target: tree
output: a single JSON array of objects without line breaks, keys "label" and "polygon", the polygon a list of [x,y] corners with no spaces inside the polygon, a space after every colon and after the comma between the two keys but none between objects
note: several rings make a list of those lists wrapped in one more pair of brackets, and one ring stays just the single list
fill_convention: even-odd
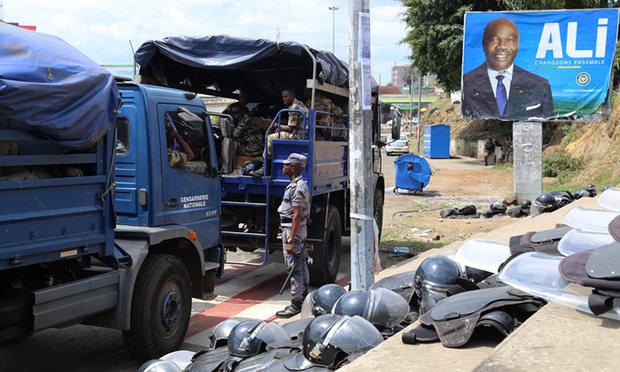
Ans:
[{"label": "tree", "polygon": [[448,91],[460,90],[463,38],[463,24],[465,13],[471,11],[531,10],[554,9],[607,8],[607,1],[595,0],[461,0],[400,0],[407,9],[403,14],[403,20],[407,25],[409,30],[403,41],[411,47],[412,53],[410,58],[415,68],[423,75],[434,73],[437,77],[437,83]]}]

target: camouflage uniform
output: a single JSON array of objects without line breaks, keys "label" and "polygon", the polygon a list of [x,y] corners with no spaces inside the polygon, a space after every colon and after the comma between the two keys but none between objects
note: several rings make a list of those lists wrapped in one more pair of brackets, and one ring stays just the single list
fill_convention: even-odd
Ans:
[{"label": "camouflage uniform", "polygon": [[[340,118],[343,114],[343,110],[332,102],[329,98],[317,93],[316,95],[315,93],[314,108],[317,110],[330,113],[336,118]],[[307,104],[310,105],[310,99]]]},{"label": "camouflage uniform", "polygon": [[[307,229],[306,224],[309,216],[310,210],[309,189],[307,184],[300,175],[291,181],[285,190],[282,202],[278,209],[280,215],[281,221],[283,252],[287,271],[291,270],[294,265],[296,255],[300,253],[307,237]],[[309,286],[308,255],[306,250],[300,258],[300,262],[295,268],[291,277],[291,296],[292,300],[301,303],[304,294],[308,289]],[[292,223],[293,211],[294,206],[302,206],[302,221],[294,238],[294,245],[295,255],[288,254],[286,250],[287,243],[290,239],[290,231]]]},{"label": "camouflage uniform", "polygon": [[[275,128],[276,132],[268,135],[267,154],[270,156],[272,153],[272,144],[274,139],[288,139],[301,140],[303,136],[302,135],[304,117],[300,113],[296,112],[288,112],[288,121],[287,125],[293,128],[293,132],[288,132],[280,131],[280,133],[277,132],[277,128]],[[299,110],[303,112],[307,118],[309,113],[308,109],[305,104],[297,99],[294,99],[290,106],[286,109],[295,110]]]},{"label": "camouflage uniform", "polygon": [[264,138],[260,128],[262,124],[262,120],[259,116],[253,118],[248,115],[244,115],[235,128],[233,134],[236,145],[236,154],[246,156],[260,156],[263,152]]},{"label": "camouflage uniform", "polygon": [[[346,135],[344,131],[340,129],[330,129],[333,128],[344,128],[345,126],[343,122],[343,110],[332,102],[329,98],[317,93],[315,94],[314,107],[317,111],[331,113],[331,117],[322,113],[317,113],[316,120],[316,125],[323,127],[331,127],[329,128],[316,128],[316,135],[317,139],[327,139],[331,137],[345,137]],[[309,99],[308,104],[311,103]]]}]

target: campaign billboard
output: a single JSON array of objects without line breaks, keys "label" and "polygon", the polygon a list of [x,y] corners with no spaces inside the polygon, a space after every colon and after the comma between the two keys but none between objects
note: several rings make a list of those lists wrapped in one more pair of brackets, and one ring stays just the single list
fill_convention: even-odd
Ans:
[{"label": "campaign billboard", "polygon": [[465,118],[483,119],[518,120],[543,120],[564,119],[601,120],[609,99],[614,57],[618,30],[618,9],[592,9],[585,10],[520,11],[516,12],[468,12],[465,16],[462,73],[462,113]]}]

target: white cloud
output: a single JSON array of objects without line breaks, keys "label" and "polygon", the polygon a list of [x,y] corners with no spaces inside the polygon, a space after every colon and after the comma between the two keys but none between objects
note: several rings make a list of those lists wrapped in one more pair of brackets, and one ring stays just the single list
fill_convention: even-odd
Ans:
[{"label": "white cloud", "polygon": [[[132,58],[129,39],[137,49],[144,41],[170,36],[183,35],[199,36],[225,34],[241,37],[275,39],[279,29],[281,41],[290,40],[307,44],[316,49],[332,50],[332,16],[335,16],[335,52],[338,57],[348,62],[349,46],[349,17],[348,0],[178,0],[174,1],[154,0],[108,0],[104,1],[62,0],[45,1],[37,0],[0,0],[3,4],[2,15],[6,21],[37,26],[37,31],[59,36],[99,63],[131,64]],[[400,15],[404,10],[399,0],[370,0],[372,69],[376,79],[381,75],[382,84],[389,82],[391,65],[406,63],[410,48],[399,43],[405,35],[405,27]],[[327,8],[334,5],[340,8],[334,13]]]}]

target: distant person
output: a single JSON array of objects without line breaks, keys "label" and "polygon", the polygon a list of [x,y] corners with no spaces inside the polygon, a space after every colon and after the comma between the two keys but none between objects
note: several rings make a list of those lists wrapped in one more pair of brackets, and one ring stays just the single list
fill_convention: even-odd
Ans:
[{"label": "distant person", "polygon": [[[328,139],[331,137],[343,137],[346,135],[341,128],[345,128],[343,114],[343,110],[335,104],[333,103],[331,99],[319,93],[315,93],[314,105],[311,105],[311,99],[308,99],[306,105],[309,107],[313,106],[317,110],[322,113],[317,113],[316,120],[316,125],[323,127],[324,128],[317,128],[315,132],[317,139]],[[329,113],[325,115],[323,112]]]},{"label": "distant person", "polygon": [[522,120],[534,117],[539,118],[551,118],[554,114],[551,89],[549,83],[546,79],[531,73],[515,65],[514,61],[519,48],[519,32],[513,21],[505,18],[498,18],[488,23],[485,28],[482,42],[486,60],[482,65],[464,74],[463,79],[463,93],[462,112],[464,116],[478,119],[495,118],[500,118],[508,120]]},{"label": "distant person", "polygon": [[249,100],[248,95],[246,91],[240,90],[238,97],[238,101],[230,104],[221,112],[228,115],[233,116],[233,124],[237,125],[242,118],[246,115],[250,114],[249,110],[247,107]]},{"label": "distant person", "polygon": [[[484,144],[485,158],[484,156],[485,162],[485,166],[489,165],[491,159],[495,157],[496,144],[492,137],[488,137]],[[495,163],[495,160],[493,160],[493,163]]]},{"label": "distant person", "polygon": [[[292,110],[298,110],[302,112],[288,112],[288,120],[287,124],[280,124],[279,131],[277,127],[272,128],[275,132],[268,135],[266,153],[267,162],[266,166],[269,167],[269,163],[271,159],[272,155],[273,139],[286,139],[301,140],[303,137],[303,131],[304,115],[307,119],[309,111],[305,104],[296,98],[294,89],[284,89],[281,94],[282,100],[287,109]],[[250,174],[256,177],[262,177],[265,173],[265,166]]]}]

